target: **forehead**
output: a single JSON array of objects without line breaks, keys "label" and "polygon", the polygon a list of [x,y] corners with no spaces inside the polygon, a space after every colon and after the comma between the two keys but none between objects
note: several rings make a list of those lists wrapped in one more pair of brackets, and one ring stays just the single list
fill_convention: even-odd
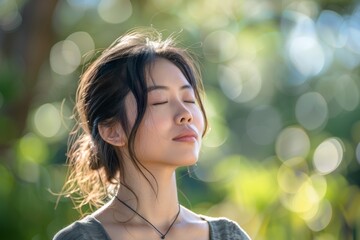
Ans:
[{"label": "forehead", "polygon": [[162,58],[157,58],[154,62],[150,67],[148,72],[148,76],[146,79],[147,85],[148,87],[153,86],[161,85],[166,86],[181,86],[189,84],[189,82],[184,75],[180,69],[174,64],[170,61],[166,59]]}]

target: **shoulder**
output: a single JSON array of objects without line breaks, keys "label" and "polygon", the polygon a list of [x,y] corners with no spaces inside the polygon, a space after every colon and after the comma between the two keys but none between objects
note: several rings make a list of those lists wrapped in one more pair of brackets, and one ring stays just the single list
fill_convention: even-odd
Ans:
[{"label": "shoulder", "polygon": [[220,218],[215,218],[201,215],[201,218],[205,220],[209,223],[210,229],[211,240],[229,239],[240,240],[250,240],[250,238],[246,232],[235,222],[227,218],[222,217]]},{"label": "shoulder", "polygon": [[109,240],[109,238],[106,233],[104,229],[101,225],[95,218],[91,216],[88,216],[83,219],[78,221],[73,222],[73,223],[59,231],[54,237],[53,240],[83,240],[100,239]]}]

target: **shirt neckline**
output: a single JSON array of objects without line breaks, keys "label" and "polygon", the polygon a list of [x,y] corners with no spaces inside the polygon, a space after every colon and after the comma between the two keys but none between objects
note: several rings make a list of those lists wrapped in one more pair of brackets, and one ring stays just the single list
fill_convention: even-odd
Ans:
[{"label": "shirt neckline", "polygon": [[[99,220],[95,217],[91,215],[89,215],[85,217],[85,219],[88,218],[90,222],[91,221],[95,222],[101,231],[106,237],[107,239],[105,240],[111,240],[111,239],[105,228]],[[212,240],[213,232],[213,227],[210,223],[211,221],[212,220],[207,217],[203,215],[199,215],[199,216],[202,220],[206,221],[209,227],[209,240]]]}]

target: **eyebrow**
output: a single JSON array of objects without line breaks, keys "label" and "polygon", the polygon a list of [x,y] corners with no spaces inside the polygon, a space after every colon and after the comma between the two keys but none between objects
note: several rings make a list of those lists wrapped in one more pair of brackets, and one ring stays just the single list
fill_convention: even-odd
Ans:
[{"label": "eyebrow", "polygon": [[[169,87],[161,85],[153,85],[155,86],[151,86],[147,88],[147,91],[148,93],[155,90],[169,90]],[[181,85],[180,90],[190,89],[193,89],[191,85],[187,84],[182,86]]]}]

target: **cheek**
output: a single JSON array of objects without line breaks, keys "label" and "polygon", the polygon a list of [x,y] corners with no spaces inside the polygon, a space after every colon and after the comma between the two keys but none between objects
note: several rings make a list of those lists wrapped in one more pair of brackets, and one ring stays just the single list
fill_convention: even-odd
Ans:
[{"label": "cheek", "polygon": [[148,109],[145,114],[144,116],[142,125],[147,129],[150,131],[156,130],[156,128],[158,128],[164,125],[164,115],[167,115],[163,112],[161,113],[154,111],[153,111],[150,109]]},{"label": "cheek", "polygon": [[167,138],[168,129],[168,125],[164,119],[163,115],[159,114],[151,113],[151,111],[147,111],[144,116],[137,132],[135,139],[135,148],[139,159],[149,158],[149,150],[153,154],[155,148],[156,150],[159,144],[162,140]]},{"label": "cheek", "polygon": [[164,134],[164,130],[170,127],[168,122],[169,122],[166,117],[166,113],[164,112],[159,113],[151,110],[152,109],[148,109],[145,114],[141,124],[139,128],[139,134],[148,139],[150,138],[150,141],[157,137],[161,136]]}]

